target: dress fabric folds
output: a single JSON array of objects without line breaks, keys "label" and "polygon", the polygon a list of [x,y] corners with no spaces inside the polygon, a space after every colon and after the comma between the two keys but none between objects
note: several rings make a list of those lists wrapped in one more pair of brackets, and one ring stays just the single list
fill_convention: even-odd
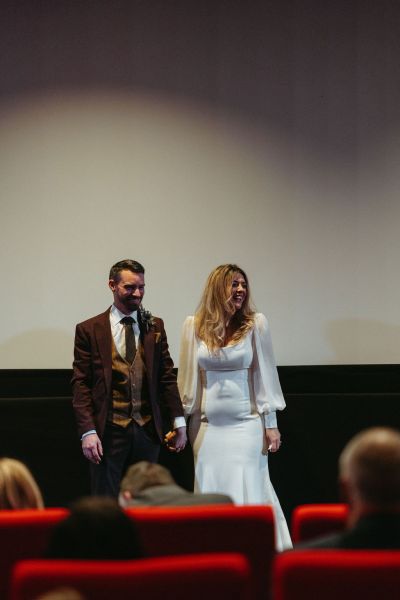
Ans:
[{"label": "dress fabric folds", "polygon": [[269,477],[264,418],[285,407],[274,358],[267,320],[263,314],[257,314],[254,327],[240,342],[223,347],[217,354],[210,353],[205,344],[196,338],[194,330],[194,317],[187,317],[183,329],[178,378],[178,383],[186,414],[190,415],[189,424],[189,434],[195,461],[195,491],[204,493],[217,492],[229,495],[236,504],[268,504],[273,506],[276,526],[276,541],[278,551],[292,546],[287,524],[277,497]]}]

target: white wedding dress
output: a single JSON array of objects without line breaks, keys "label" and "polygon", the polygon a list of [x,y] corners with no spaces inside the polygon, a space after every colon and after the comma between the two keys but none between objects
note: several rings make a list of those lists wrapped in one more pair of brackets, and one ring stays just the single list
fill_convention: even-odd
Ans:
[{"label": "white wedding dress", "polygon": [[185,321],[182,340],[178,382],[186,412],[190,414],[189,435],[193,450],[195,463],[195,491],[204,493],[215,492],[228,494],[236,504],[267,504],[273,506],[276,526],[276,542],[278,551],[292,546],[286,521],[269,477],[264,421],[264,415],[285,406],[272,354],[272,364],[268,364],[267,373],[260,368],[260,362],[266,350],[271,354],[272,350],[267,321],[263,315],[257,315],[255,327],[238,343],[226,346],[216,355],[209,352],[205,344],[195,338],[193,316]]}]

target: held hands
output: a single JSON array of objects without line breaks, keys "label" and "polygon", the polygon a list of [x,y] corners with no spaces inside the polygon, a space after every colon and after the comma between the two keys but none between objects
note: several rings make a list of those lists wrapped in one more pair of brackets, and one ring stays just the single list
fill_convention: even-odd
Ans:
[{"label": "held hands", "polygon": [[172,452],[176,452],[178,453],[185,448],[186,442],[187,442],[186,427],[180,427],[174,430],[167,433],[164,438],[164,442],[168,449]]},{"label": "held hands", "polygon": [[90,461],[96,464],[99,464],[103,455],[103,451],[101,442],[99,438],[96,433],[85,436],[82,440],[82,450],[85,457]]},{"label": "held hands", "polygon": [[276,428],[265,428],[267,443],[268,451],[272,452],[273,453],[278,451],[281,445],[281,436],[279,430]]}]

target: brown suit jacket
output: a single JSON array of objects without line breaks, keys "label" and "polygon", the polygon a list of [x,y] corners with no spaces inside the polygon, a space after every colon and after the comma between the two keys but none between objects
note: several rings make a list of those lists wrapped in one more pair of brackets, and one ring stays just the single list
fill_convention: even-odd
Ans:
[{"label": "brown suit jacket", "polygon": [[[106,311],[77,325],[75,337],[72,385],[73,389],[73,406],[80,435],[94,428],[101,439],[103,435],[109,409],[112,404],[112,337],[109,316],[110,308]],[[153,316],[154,325],[146,332],[139,320],[139,324],[144,351],[144,361],[146,366],[150,401],[156,430],[161,442],[163,438],[163,415],[167,416],[171,425],[175,417],[183,416],[183,410],[173,369],[173,362],[170,356],[163,321]]]}]

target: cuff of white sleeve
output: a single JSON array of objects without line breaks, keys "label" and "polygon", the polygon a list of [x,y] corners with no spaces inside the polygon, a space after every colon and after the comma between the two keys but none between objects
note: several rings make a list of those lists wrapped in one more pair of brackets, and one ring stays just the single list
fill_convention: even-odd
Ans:
[{"label": "cuff of white sleeve", "polygon": [[97,430],[93,429],[91,430],[90,430],[84,433],[81,437],[81,441],[87,436],[91,434],[95,434]]},{"label": "cuff of white sleeve", "polygon": [[173,429],[176,429],[182,427],[186,427],[186,422],[184,417],[182,416],[180,417],[176,417],[174,420],[173,425]]},{"label": "cuff of white sleeve", "polygon": [[267,414],[264,413],[264,418],[265,428],[277,428],[277,416],[275,411]]}]

